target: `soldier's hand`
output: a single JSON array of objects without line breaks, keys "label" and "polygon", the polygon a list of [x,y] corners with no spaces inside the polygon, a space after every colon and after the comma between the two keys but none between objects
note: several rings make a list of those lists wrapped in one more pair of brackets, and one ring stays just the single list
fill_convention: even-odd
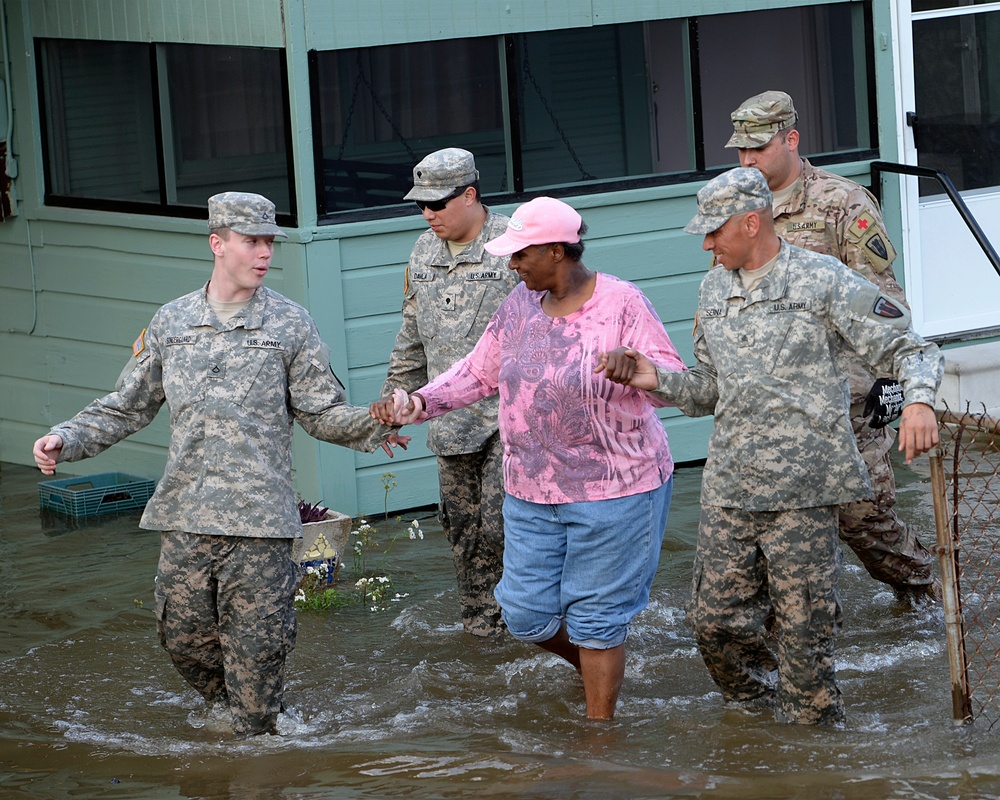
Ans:
[{"label": "soldier's hand", "polygon": [[613,382],[639,389],[648,390],[655,390],[657,386],[656,368],[642,353],[632,348],[622,347],[606,353],[601,353],[598,357],[598,362],[594,369],[595,373],[604,372],[606,377]]},{"label": "soldier's hand", "polygon": [[914,457],[927,451],[938,444],[939,440],[937,421],[934,410],[931,406],[923,403],[912,403],[903,410],[899,427],[899,451],[905,453],[906,463],[911,463]]},{"label": "soldier's hand", "polygon": [[382,424],[391,426],[397,424],[394,422],[393,405],[393,398],[390,396],[370,404],[369,411],[371,417],[377,420]]},{"label": "soldier's hand", "polygon": [[881,428],[898,418],[903,410],[904,398],[903,390],[898,382],[893,379],[882,378],[875,381],[866,399],[863,415],[870,418],[868,422],[869,427],[875,429]]},{"label": "soldier's hand", "polygon": [[393,448],[398,446],[405,450],[409,449],[407,446],[412,437],[403,435],[395,433],[387,435],[381,444],[382,448],[390,458],[394,458]]},{"label": "soldier's hand", "polygon": [[33,449],[33,456],[40,471],[46,475],[53,475],[56,471],[56,467],[63,445],[63,441],[61,437],[55,434],[48,434],[35,441]]}]

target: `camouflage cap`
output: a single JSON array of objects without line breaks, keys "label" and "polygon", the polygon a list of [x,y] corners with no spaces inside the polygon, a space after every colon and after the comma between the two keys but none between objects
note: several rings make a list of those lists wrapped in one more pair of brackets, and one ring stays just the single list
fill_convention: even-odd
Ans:
[{"label": "camouflage cap", "polygon": [[225,192],[211,196],[208,201],[208,229],[228,228],[238,233],[250,236],[287,236],[275,223],[275,206],[271,201],[259,194],[236,192]]},{"label": "camouflage cap", "polygon": [[732,148],[744,148],[755,149],[765,146],[778,132],[794,125],[798,119],[792,99],[787,93],[779,91],[767,91],[746,99],[731,115],[734,132],[725,147]]},{"label": "camouflage cap", "polygon": [[456,189],[470,185],[479,179],[479,174],[475,167],[473,154],[461,148],[446,148],[432,153],[419,162],[413,169],[413,187],[403,198],[407,200],[431,202],[444,199]]},{"label": "camouflage cap", "polygon": [[697,192],[698,213],[684,229],[688,233],[704,235],[713,232],[722,226],[730,217],[747,212],[772,207],[772,194],[762,173],[755,168],[739,167],[715,177]]}]

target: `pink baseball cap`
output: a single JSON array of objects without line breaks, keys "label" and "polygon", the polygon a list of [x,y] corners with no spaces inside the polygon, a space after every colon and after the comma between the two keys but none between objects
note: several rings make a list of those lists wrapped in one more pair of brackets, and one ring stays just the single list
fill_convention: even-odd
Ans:
[{"label": "pink baseball cap", "polygon": [[569,205],[554,198],[543,196],[534,199],[520,206],[514,211],[505,233],[486,243],[485,248],[489,253],[498,256],[506,256],[521,250],[528,246],[555,243],[575,243],[580,241],[579,231],[582,224],[582,219],[579,213]]}]

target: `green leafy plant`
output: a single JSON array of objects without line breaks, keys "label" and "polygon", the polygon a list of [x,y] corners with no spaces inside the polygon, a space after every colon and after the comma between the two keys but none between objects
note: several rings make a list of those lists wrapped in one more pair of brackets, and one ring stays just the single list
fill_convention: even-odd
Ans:
[{"label": "green leafy plant", "polygon": [[297,608],[302,609],[325,610],[331,608],[345,607],[355,601],[352,592],[339,589],[329,584],[329,573],[331,566],[326,562],[321,562],[317,564],[310,564],[305,567],[303,579],[296,593],[295,604]]}]

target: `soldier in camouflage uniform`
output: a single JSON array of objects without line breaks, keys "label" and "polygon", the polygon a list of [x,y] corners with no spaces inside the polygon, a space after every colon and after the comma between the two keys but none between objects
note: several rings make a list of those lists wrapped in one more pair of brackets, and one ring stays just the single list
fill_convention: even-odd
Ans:
[{"label": "soldier in camouflage uniform", "polygon": [[[516,273],[507,268],[508,257],[495,257],[484,250],[485,243],[505,232],[509,217],[492,212],[480,202],[477,172],[472,154],[456,147],[432,152],[413,168],[413,188],[404,198],[416,201],[430,227],[418,238],[407,264],[401,322],[381,395],[388,398],[397,387],[410,392],[422,386],[467,354],[478,340],[497,307],[519,280]],[[498,402],[495,396],[428,423],[428,448],[437,455],[440,499],[439,517],[451,547],[457,575],[464,631],[476,636],[492,636],[504,628],[493,591],[503,572],[503,504],[502,451],[497,422]]]},{"label": "soldier in camouflage uniform", "polygon": [[[891,264],[897,255],[888,237],[877,202],[867,189],[848,179],[814,167],[798,153],[797,115],[791,97],[784,92],[768,91],[745,100],[731,115],[735,130],[726,146],[738,149],[741,166],[760,169],[773,192],[775,225],[778,235],[790,244],[834,256],[875,284],[898,304],[908,308],[902,288],[897,282]],[[902,600],[936,599],[938,592],[931,572],[932,555],[893,510],[896,500],[895,480],[889,456],[896,432],[886,424],[898,413],[899,404],[892,410],[886,407],[889,392],[898,390],[898,383],[880,377],[864,362],[850,354],[840,368],[850,377],[852,427],[872,483],[873,496],[843,505],[839,510],[839,537],[850,546],[872,577],[891,586]]]},{"label": "soldier in camouflage uniform", "polygon": [[274,205],[261,195],[229,192],[209,198],[209,241],[215,261],[208,285],[161,307],[133,345],[133,355],[115,389],[34,443],[34,457],[43,473],[54,474],[56,463],[92,457],[150,424],[165,402],[170,412],[171,434],[166,469],[142,516],[140,527],[163,532],[155,595],[159,637],[182,676],[210,703],[231,709],[234,733],[241,738],[273,731],[282,706],[285,660],[295,643],[296,623],[293,598],[300,577],[291,553],[301,526],[291,474],[291,446],[294,420],[318,439],[370,452],[394,438],[392,431],[371,419],[366,409],[345,404],[342,388],[330,369],[329,354],[307,310],[261,285],[273,254],[273,238],[286,235],[276,226]]},{"label": "soldier in camouflage uniform", "polygon": [[[838,365],[849,351],[884,372],[895,366],[907,397],[900,427],[900,446],[909,461],[938,442],[933,403],[944,368],[939,349],[913,333],[905,308],[834,258],[786,244],[776,236],[771,210],[772,196],[761,172],[740,167],[711,180],[698,194],[698,214],[684,230],[705,236],[704,245],[725,269],[711,269],[701,283],[694,348],[697,365],[684,373],[657,369],[635,350],[608,356],[605,371],[612,380],[650,391],[692,416],[716,415],[702,485],[702,506],[689,612],[704,661],[727,701],[775,700],[777,718],[798,723],[837,723],[844,718],[843,700],[835,678],[833,644],[842,617],[838,593],[837,507],[871,495],[870,481],[850,428],[848,384]],[[765,635],[765,619],[774,607],[777,654],[769,649]]]}]

